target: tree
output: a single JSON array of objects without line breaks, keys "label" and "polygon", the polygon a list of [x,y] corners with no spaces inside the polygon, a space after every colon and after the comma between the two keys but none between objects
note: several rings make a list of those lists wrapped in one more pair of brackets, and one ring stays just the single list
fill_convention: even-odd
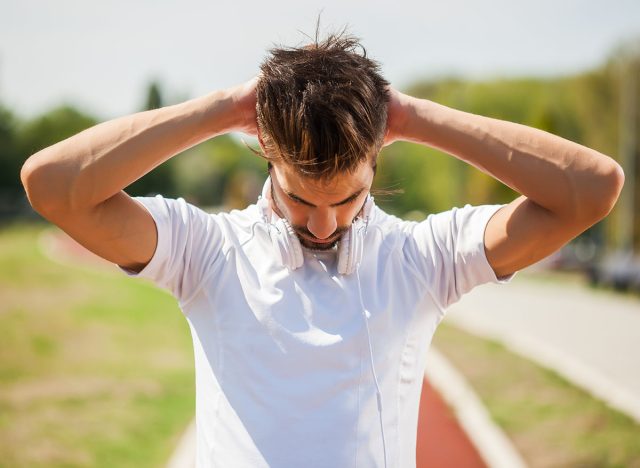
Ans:
[{"label": "tree", "polygon": [[18,122],[14,115],[6,108],[0,106],[0,203],[3,205],[11,205],[22,193],[22,188],[20,182],[19,173],[25,157],[19,151],[16,134]]},{"label": "tree", "polygon": [[18,139],[19,149],[23,157],[23,161],[32,154],[80,132],[85,129],[97,124],[97,120],[93,117],[88,115],[69,105],[62,105],[51,110],[42,115],[27,122],[21,127],[18,133]]},{"label": "tree", "polygon": [[164,105],[159,83],[156,81],[152,81],[148,87],[146,101],[144,108],[144,110],[150,110],[160,108]]},{"label": "tree", "polygon": [[5,217],[15,215],[28,207],[20,180],[20,171],[24,162],[29,156],[46,147],[50,146],[87,128],[96,124],[96,119],[68,105],[64,105],[53,109],[43,115],[26,122],[21,122],[6,109],[0,107],[0,216]]}]

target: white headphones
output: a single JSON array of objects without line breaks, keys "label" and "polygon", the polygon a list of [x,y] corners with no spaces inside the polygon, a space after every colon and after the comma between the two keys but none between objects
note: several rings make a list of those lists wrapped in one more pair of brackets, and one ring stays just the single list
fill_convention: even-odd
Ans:
[{"label": "white headphones", "polygon": [[[271,178],[268,177],[262,189],[262,194],[259,198],[257,204],[264,220],[273,229],[269,230],[274,249],[283,264],[292,271],[303,265],[303,256],[302,247],[296,234],[287,220],[279,217],[270,206],[271,192]],[[368,195],[360,216],[355,219],[348,230],[344,233],[338,243],[338,272],[345,275],[352,274],[358,267],[362,259],[364,239],[370,216],[374,203],[373,197]]]}]

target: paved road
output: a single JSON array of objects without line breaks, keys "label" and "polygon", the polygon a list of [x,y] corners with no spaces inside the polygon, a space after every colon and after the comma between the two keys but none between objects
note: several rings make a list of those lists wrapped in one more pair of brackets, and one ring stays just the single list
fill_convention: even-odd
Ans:
[{"label": "paved road", "polygon": [[500,340],[516,351],[554,370],[640,421],[640,299],[615,294],[607,291],[593,290],[588,287],[563,281],[551,282],[530,279],[523,273],[507,285],[486,285],[471,292],[449,310],[447,321],[475,333]]}]

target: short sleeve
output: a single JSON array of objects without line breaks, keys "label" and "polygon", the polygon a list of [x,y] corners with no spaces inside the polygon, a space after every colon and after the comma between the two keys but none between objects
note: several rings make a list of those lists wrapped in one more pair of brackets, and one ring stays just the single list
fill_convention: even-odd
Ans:
[{"label": "short sleeve", "polygon": [[158,237],[156,249],[150,262],[138,273],[122,268],[128,275],[149,279],[160,287],[169,291],[183,304],[189,301],[200,288],[207,272],[221,261],[222,239],[220,229],[215,220],[215,215],[209,214],[182,199],[167,199],[159,195],[155,197],[133,197],[149,211],[155,222]]},{"label": "short sleeve", "polygon": [[498,278],[487,260],[484,242],[484,233],[489,220],[503,205],[489,205],[475,206],[467,205],[462,208],[454,208],[449,211],[431,215],[426,220],[414,224],[411,232],[412,238],[412,256],[418,270],[423,277],[430,292],[444,309],[457,301],[476,286],[487,283],[507,283],[514,275]]}]

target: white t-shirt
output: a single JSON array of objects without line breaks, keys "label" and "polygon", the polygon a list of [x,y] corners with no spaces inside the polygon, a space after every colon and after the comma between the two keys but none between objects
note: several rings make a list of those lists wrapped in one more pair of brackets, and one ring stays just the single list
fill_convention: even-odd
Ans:
[{"label": "white t-shirt", "polygon": [[[384,467],[383,441],[369,350],[371,344],[374,368],[381,391],[385,446],[388,467],[415,467],[417,419],[427,349],[446,308],[478,284],[499,281],[486,259],[483,240],[486,223],[501,205],[460,208],[430,216],[423,222],[404,221],[374,207],[365,238],[364,256],[357,275],[338,275],[336,253],[304,250],[304,266],[292,272],[278,262],[266,225],[256,205],[227,213],[209,214],[181,199],[136,198],[149,210],[157,225],[158,245],[151,262],[138,274],[173,292],[189,324],[193,338],[196,378],[197,467]],[[368,313],[368,332],[362,305]]]}]

